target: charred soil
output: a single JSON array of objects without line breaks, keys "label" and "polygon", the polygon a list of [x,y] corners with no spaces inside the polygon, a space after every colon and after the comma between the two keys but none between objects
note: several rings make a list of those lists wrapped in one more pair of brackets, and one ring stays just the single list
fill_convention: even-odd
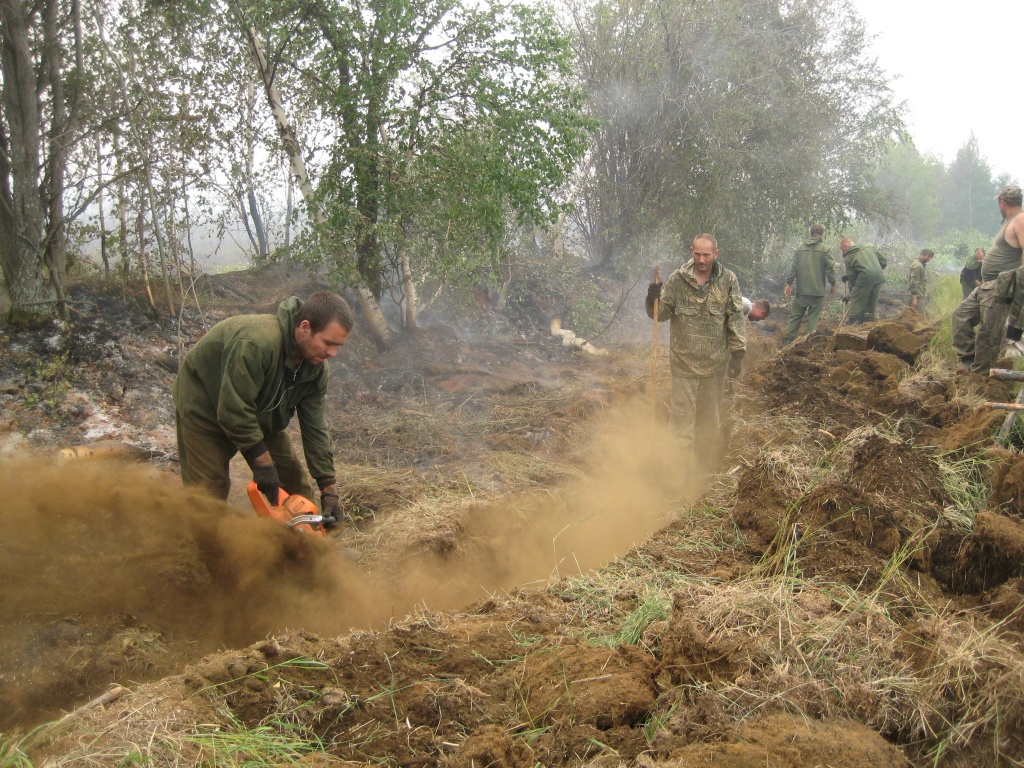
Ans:
[{"label": "charred soil", "polygon": [[[179,487],[169,389],[176,356],[217,319],[242,311],[271,311],[279,299],[316,289],[315,278],[281,269],[272,276],[244,273],[211,281],[202,310],[185,309],[181,321],[151,318],[130,292],[78,286],[71,322],[40,331],[6,331],[0,363],[0,481],[10,501],[0,508],[0,730],[0,757],[46,765],[187,764],[471,766],[810,766],[1001,765],[1024,760],[1024,624],[1024,464],[1016,453],[991,447],[1002,418],[982,403],[1013,398],[1005,385],[951,369],[931,344],[935,328],[908,314],[856,329],[827,327],[780,351],[778,324],[751,330],[752,369],[730,388],[727,449],[716,475],[697,477],[662,423],[669,391],[667,354],[662,351],[656,420],[646,396],[649,345],[616,343],[605,358],[582,355],[540,332],[515,331],[491,313],[404,334],[384,353],[357,331],[333,366],[329,413],[350,520],[342,536],[305,543],[252,513],[241,491],[244,464],[228,505]],[[119,685],[102,705],[77,707]],[[61,448],[88,446],[70,458]]]}]

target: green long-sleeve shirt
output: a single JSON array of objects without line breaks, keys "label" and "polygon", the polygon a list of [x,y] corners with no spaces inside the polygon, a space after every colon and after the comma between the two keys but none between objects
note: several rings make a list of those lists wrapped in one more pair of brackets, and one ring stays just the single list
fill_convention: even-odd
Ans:
[{"label": "green long-sleeve shirt", "polygon": [[869,286],[882,283],[886,280],[882,271],[887,265],[887,260],[877,249],[870,245],[855,245],[850,246],[844,255],[844,261],[849,284],[851,289],[857,285]]},{"label": "green long-sleeve shirt", "polygon": [[836,283],[833,259],[828,248],[821,242],[821,238],[813,238],[806,241],[800,248],[795,251],[792,266],[786,282],[793,287],[796,294],[810,296],[824,296],[826,292],[826,284],[833,287]]},{"label": "green long-sleeve shirt", "polygon": [[292,361],[297,351],[295,339],[295,315],[302,303],[297,297],[291,297],[280,304],[276,315],[241,315],[218,322],[184,357],[173,386],[173,396],[178,415],[195,429],[216,436],[223,435],[243,451],[284,430],[294,415],[298,415],[304,454],[308,470],[321,487],[335,476],[332,440],[326,425],[326,395],[329,372],[326,365],[313,365],[301,360],[297,367]]}]

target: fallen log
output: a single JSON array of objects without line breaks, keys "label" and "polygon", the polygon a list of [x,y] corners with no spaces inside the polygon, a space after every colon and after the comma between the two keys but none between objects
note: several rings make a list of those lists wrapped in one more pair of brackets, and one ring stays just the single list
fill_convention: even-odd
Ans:
[{"label": "fallen log", "polygon": [[1014,408],[1005,408],[1011,412],[1006,417],[997,435],[996,440],[997,445],[1004,447],[1008,445],[1010,436],[1018,410],[1024,410],[1024,386],[1022,386],[1013,405],[1018,406]]},{"label": "fallen log", "polygon": [[983,406],[998,410],[1004,410],[1017,412],[1018,411],[1024,411],[1024,403],[1017,402],[1013,403],[991,402],[984,402]]},{"label": "fallen log", "polygon": [[118,700],[118,699],[129,690],[117,684],[105,693],[82,705],[60,718],[59,722],[63,723],[87,711],[105,706]]},{"label": "fallen log", "polygon": [[608,354],[607,350],[601,349],[567,329],[561,329],[561,318],[553,318],[550,324],[551,335],[557,337],[561,338],[563,346],[577,348],[590,355],[601,356]]},{"label": "fallen log", "polygon": [[1001,380],[1016,381],[1024,381],[1024,370],[1020,371],[1016,370],[994,368],[989,371],[989,377]]}]

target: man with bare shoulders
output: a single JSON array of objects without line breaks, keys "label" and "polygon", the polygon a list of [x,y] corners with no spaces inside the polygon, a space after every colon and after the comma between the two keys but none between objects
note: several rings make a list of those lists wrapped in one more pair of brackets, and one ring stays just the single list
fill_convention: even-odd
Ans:
[{"label": "man with bare shoulders", "polygon": [[982,283],[967,296],[952,314],[952,344],[964,367],[973,372],[986,375],[993,366],[1001,348],[1010,305],[997,301],[997,279],[999,274],[1021,267],[1024,250],[1024,216],[1022,212],[1022,191],[1019,185],[1008,185],[1002,189],[996,199],[1003,222],[984,258],[981,267]]},{"label": "man with bare shoulders", "polygon": [[717,262],[719,252],[715,238],[707,233],[696,236],[691,247],[691,258],[664,281],[650,284],[645,306],[648,317],[654,317],[654,300],[659,299],[657,321],[670,320],[670,341],[672,384],[672,422],[683,448],[697,451],[702,462],[711,463],[719,442],[720,418],[727,376],[732,379],[740,374],[746,346],[746,325],[739,282],[735,274]]}]

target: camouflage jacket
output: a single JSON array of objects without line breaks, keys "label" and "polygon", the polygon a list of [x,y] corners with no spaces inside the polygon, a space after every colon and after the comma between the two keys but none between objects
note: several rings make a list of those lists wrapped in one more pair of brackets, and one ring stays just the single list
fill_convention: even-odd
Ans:
[{"label": "camouflage jacket", "polygon": [[811,238],[795,251],[792,267],[786,282],[793,287],[795,293],[808,296],[824,296],[826,292],[826,283],[835,286],[834,263],[828,248],[821,242],[821,238]]},{"label": "camouflage jacket", "polygon": [[[700,285],[694,276],[692,259],[667,278],[663,286],[658,309],[657,321],[670,320],[670,355],[673,374],[701,378],[723,375],[726,371],[733,352],[745,352],[746,322],[742,309],[742,297],[737,276],[716,261],[713,265],[712,274],[707,283]],[[646,309],[649,317],[653,317],[653,302],[647,302]]]},{"label": "camouflage jacket", "polygon": [[926,266],[919,258],[915,258],[911,264],[908,275],[908,289],[910,294],[916,296],[923,298],[927,296],[927,287]]},{"label": "camouflage jacket", "polygon": [[882,271],[887,265],[887,260],[877,249],[869,245],[852,245],[843,256],[850,289],[857,285],[868,286],[883,283],[885,279]]}]

